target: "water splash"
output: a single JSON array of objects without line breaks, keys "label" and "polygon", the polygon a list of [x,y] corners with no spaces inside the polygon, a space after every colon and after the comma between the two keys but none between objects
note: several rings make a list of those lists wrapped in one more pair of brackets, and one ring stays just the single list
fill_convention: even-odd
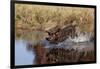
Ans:
[{"label": "water splash", "polygon": [[92,37],[92,33],[88,33],[84,32],[86,33],[77,33],[77,37],[74,37],[74,39],[70,38],[69,39],[74,42],[85,42],[92,41],[90,40],[94,37]]},{"label": "water splash", "polygon": [[[44,40],[41,43],[44,44],[44,45],[46,48],[65,48],[65,47],[81,46],[84,47],[84,45],[86,46],[86,45],[88,45],[88,43],[90,43],[91,42],[91,38],[94,38],[92,37],[92,33],[79,33],[77,34],[78,35],[73,38],[70,37],[66,39],[65,41],[60,42],[58,44],[53,44],[46,40]],[[77,47],[74,47],[77,48]],[[82,46],[83,45],[83,46]]]}]

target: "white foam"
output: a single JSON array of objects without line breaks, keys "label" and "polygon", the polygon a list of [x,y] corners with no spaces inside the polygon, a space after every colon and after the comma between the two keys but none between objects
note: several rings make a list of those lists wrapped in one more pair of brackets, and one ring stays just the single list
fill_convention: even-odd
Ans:
[{"label": "white foam", "polygon": [[69,39],[74,42],[85,42],[90,41],[91,37],[91,33],[87,33],[83,34],[84,33],[78,33],[78,35],[77,33],[78,37],[74,37],[74,39],[70,38]]}]

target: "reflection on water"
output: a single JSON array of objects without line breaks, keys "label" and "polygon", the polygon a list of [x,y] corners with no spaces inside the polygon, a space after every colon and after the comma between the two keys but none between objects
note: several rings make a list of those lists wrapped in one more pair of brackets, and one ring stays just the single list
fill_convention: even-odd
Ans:
[{"label": "reflection on water", "polygon": [[[18,37],[15,38],[19,38],[15,40],[15,65],[30,65],[45,64],[60,63],[79,62],[91,61],[95,61],[94,46],[94,40],[91,41],[89,37],[88,39],[86,36],[77,37],[77,40],[75,37],[75,39],[71,39],[69,38],[63,41],[58,43],[59,44],[53,44],[48,41],[45,39],[44,38],[48,35],[44,32],[38,31],[29,32],[25,32],[24,30],[24,33],[22,32],[23,35],[21,35],[20,38]],[[80,41],[81,38],[81,41],[81,42],[77,42],[76,41],[76,40]],[[84,42],[82,42],[83,41],[84,39]]]},{"label": "reflection on water", "polygon": [[[29,41],[21,40],[16,40],[15,43],[15,65],[30,65],[34,64],[32,65],[39,64],[44,64],[53,63],[66,62],[64,61],[68,62],[72,62],[76,61],[74,62],[83,61],[84,61],[84,59],[88,61],[89,59],[89,61],[92,60],[93,62],[94,58],[91,58],[95,56],[94,55],[90,56],[92,55],[89,56],[88,54],[87,59],[83,57],[83,59],[77,59],[81,57],[80,56],[83,52],[86,56],[87,55],[86,53],[90,51],[93,55],[94,53],[94,43],[92,42],[74,43],[72,42],[64,42],[57,45],[53,44],[49,44],[49,42],[45,40],[42,42],[42,46],[41,44],[33,45],[28,42]],[[76,57],[75,59],[75,55],[77,55]],[[70,61],[69,60],[69,58],[71,58]],[[79,53],[80,51],[81,53],[81,54]],[[70,57],[68,56],[71,55]],[[67,57],[66,59],[64,58]],[[73,59],[74,56],[74,60]]]}]

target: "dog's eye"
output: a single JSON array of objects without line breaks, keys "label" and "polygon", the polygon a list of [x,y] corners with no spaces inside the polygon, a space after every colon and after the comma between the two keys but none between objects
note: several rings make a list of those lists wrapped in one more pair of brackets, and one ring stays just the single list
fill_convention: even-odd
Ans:
[{"label": "dog's eye", "polygon": [[49,40],[49,38],[46,38],[46,40]]},{"label": "dog's eye", "polygon": [[53,33],[50,33],[50,35],[53,35]]}]

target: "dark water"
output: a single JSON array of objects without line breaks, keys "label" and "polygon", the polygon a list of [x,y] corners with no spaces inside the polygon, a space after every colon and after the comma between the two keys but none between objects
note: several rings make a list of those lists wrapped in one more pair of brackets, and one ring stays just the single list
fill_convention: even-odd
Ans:
[{"label": "dark water", "polygon": [[[32,51],[28,50],[28,47],[27,47],[29,43],[30,42],[28,42],[24,40],[15,40],[15,65],[35,65],[35,57],[34,48]],[[83,48],[88,48],[88,51],[90,49],[94,49],[94,43],[92,42],[88,42],[78,43],[68,42],[64,42],[57,45],[53,45],[53,44],[50,45],[47,41],[43,41],[43,44],[45,44],[45,48],[46,48],[50,47],[48,48],[52,47],[50,48],[57,47],[61,47],[61,46],[65,48],[69,48],[67,49],[72,48],[79,48],[80,52],[82,49]]]}]

